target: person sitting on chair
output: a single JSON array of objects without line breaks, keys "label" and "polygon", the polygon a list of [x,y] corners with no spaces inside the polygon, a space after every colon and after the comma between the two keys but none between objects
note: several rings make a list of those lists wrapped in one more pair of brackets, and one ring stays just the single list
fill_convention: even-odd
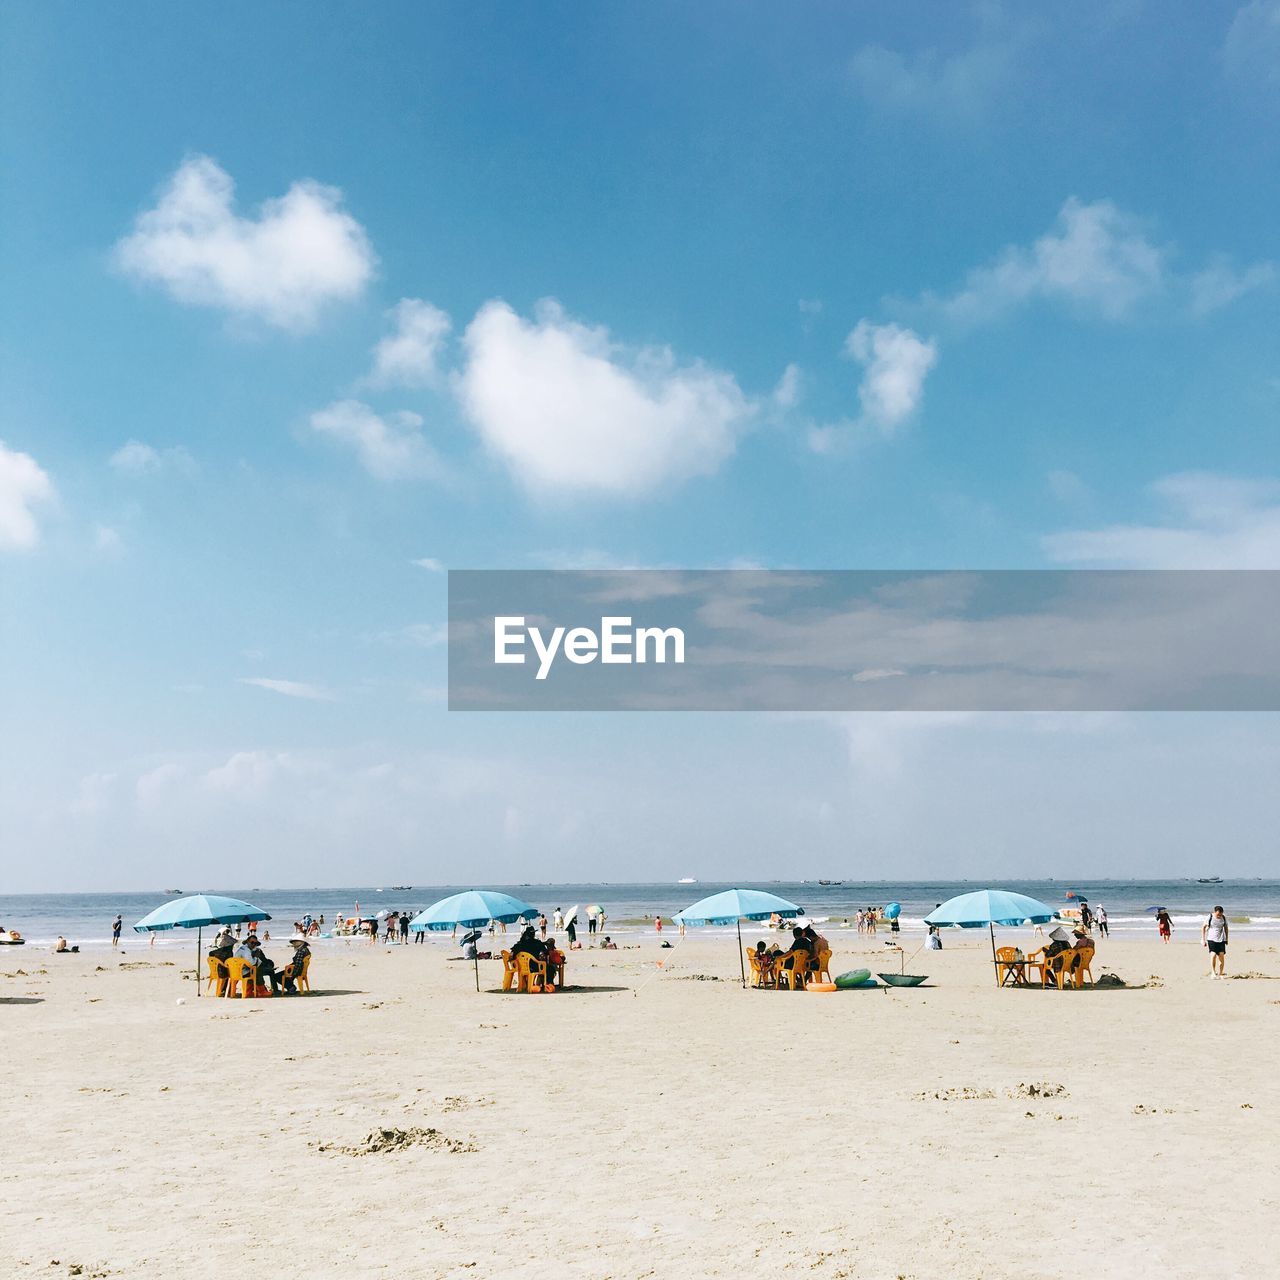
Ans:
[{"label": "person sitting on chair", "polygon": [[273,995],[279,995],[281,988],[281,978],[274,963],[263,950],[255,935],[250,941],[250,947],[257,972],[259,983],[265,982],[270,985]]},{"label": "person sitting on chair", "polygon": [[511,954],[513,959],[521,953],[528,953],[533,960],[540,960],[544,957],[545,945],[537,938],[533,926],[526,926],[520,937],[511,949]]},{"label": "person sitting on chair", "polygon": [[291,961],[285,966],[282,975],[285,992],[294,995],[297,991],[296,982],[301,975],[307,959],[311,954],[305,937],[295,936],[289,940],[294,949]]},{"label": "person sitting on chair", "polygon": [[547,975],[549,984],[563,988],[564,976],[565,955],[556,947],[556,938],[552,937],[547,940],[544,955],[544,959],[547,966]]}]

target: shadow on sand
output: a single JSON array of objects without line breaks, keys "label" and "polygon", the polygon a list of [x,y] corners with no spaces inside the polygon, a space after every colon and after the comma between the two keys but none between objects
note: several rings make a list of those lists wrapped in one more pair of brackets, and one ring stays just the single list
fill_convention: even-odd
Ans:
[{"label": "shadow on sand", "polygon": [[0,997],[0,1005],[27,1005],[41,1003],[45,1002],[43,997],[21,996],[14,997]]}]

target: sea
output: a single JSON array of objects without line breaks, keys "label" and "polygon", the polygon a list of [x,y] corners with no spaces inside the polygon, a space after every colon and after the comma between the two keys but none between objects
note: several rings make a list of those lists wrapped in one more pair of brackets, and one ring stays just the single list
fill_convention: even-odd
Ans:
[{"label": "sea", "polygon": [[[605,931],[617,941],[670,939],[675,930],[670,917],[704,896],[732,887],[764,889],[796,903],[813,922],[839,928],[862,908],[899,903],[901,929],[908,935],[924,933],[923,917],[938,904],[958,894],[992,886],[1025,894],[1061,910],[1077,910],[1083,900],[1106,909],[1111,931],[1118,936],[1155,935],[1155,910],[1166,907],[1174,922],[1176,940],[1179,929],[1198,940],[1199,928],[1214,905],[1221,904],[1237,932],[1280,932],[1280,880],[1230,879],[1215,883],[1175,880],[834,881],[691,882],[483,885],[519,897],[547,914],[579,907],[579,934],[586,937],[586,907],[600,906],[606,914]],[[276,889],[226,887],[123,893],[0,895],[0,929],[17,931],[32,945],[52,944],[60,934],[84,950],[110,947],[111,923],[117,912],[124,917],[123,948],[150,946],[150,939],[134,933],[131,926],[170,897],[183,892],[213,892],[244,899],[270,913],[271,921],[259,927],[284,938],[305,915],[324,919],[323,934],[327,937],[336,918],[383,918],[392,911],[415,913],[465,886],[417,885]],[[156,935],[155,948],[190,945],[183,929]],[[768,924],[743,923],[743,934],[768,932]],[[705,926],[699,933],[732,932],[733,926]],[[427,942],[448,945],[449,935],[426,935]],[[660,936],[653,923],[660,915],[665,929]]]}]

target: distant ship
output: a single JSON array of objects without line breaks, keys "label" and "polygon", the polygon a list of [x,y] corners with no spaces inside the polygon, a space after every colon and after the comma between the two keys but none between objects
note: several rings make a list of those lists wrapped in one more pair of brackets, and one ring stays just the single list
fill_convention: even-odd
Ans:
[{"label": "distant ship", "polygon": [[697,879],[692,877],[683,877],[676,882],[679,884],[694,884],[698,883]]},{"label": "distant ship", "polygon": [[173,896],[181,896],[183,892],[181,889],[173,888],[165,890],[166,895]]},{"label": "distant ship", "polygon": [[844,884],[843,880],[819,879],[817,883],[821,886],[840,886]]},{"label": "distant ship", "polygon": [[397,885],[391,887],[395,891],[408,891],[412,889],[413,885]]},{"label": "distant ship", "polygon": [[1218,884],[1223,883],[1222,877],[1216,877],[1199,878],[1196,883],[1205,884]]}]

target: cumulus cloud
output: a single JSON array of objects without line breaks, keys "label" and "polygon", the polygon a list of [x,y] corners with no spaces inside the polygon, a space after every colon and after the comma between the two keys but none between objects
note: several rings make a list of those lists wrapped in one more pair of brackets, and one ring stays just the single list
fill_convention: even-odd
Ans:
[{"label": "cumulus cloud", "polygon": [[1272,90],[1280,88],[1280,0],[1252,0],[1238,9],[1229,27],[1222,49],[1223,64],[1228,76],[1244,84]]},{"label": "cumulus cloud", "polygon": [[313,701],[332,701],[336,700],[331,692],[321,687],[308,683],[284,679],[262,678],[239,678],[238,683],[257,687],[294,698]]},{"label": "cumulus cloud", "polygon": [[878,44],[861,48],[850,62],[850,73],[854,86],[871,106],[886,113],[929,117],[950,125],[976,123],[1001,96],[1011,72],[1011,48],[1003,44],[987,43],[945,57],[932,48],[907,56]]},{"label": "cumulus cloud", "polygon": [[488,450],[531,490],[639,496],[716,470],[732,453],[754,410],[732,376],[698,362],[680,365],[669,348],[628,348],[612,340],[607,330],[578,323],[551,300],[540,303],[532,320],[521,317],[502,301],[492,301],[481,308],[464,333],[465,362],[455,384],[461,407]]},{"label": "cumulus cloud", "polygon": [[37,509],[52,502],[56,493],[50,477],[29,454],[11,449],[0,440],[0,550],[28,550],[38,545],[40,533],[36,515]]},{"label": "cumulus cloud", "polygon": [[307,179],[293,184],[284,196],[266,201],[253,217],[236,213],[234,181],[213,159],[199,154],[183,161],[154,207],[138,215],[132,232],[115,245],[115,262],[123,272],[143,282],[157,284],[183,304],[211,307],[259,319],[283,329],[311,328],[325,304],[357,297],[373,274],[376,259],[362,225],[342,208],[342,192]]},{"label": "cumulus cloud", "polygon": [[169,469],[188,474],[195,470],[195,462],[189,452],[180,446],[158,449],[151,445],[131,439],[113,453],[107,461],[112,468],[123,475],[138,476],[153,474]]},{"label": "cumulus cloud", "polygon": [[1045,554],[1058,563],[1104,567],[1168,569],[1280,569],[1280,482],[1237,478],[1193,471],[1164,477],[1150,486],[1150,492],[1167,517],[1160,523],[1115,524],[1100,528],[1059,532],[1043,539]]},{"label": "cumulus cloud", "polygon": [[1072,197],[1063,204],[1051,229],[1029,246],[1008,246],[993,262],[971,271],[961,289],[949,298],[933,299],[951,319],[969,323],[989,320],[1033,299],[1064,301],[1097,312],[1109,319],[1123,318],[1140,301],[1163,289],[1167,277],[1166,251],[1148,239],[1142,223],[1107,199],[1088,204]]},{"label": "cumulus cloud", "polygon": [[433,573],[444,573],[446,570],[445,566],[439,559],[432,557],[422,557],[413,560],[412,563],[416,566]]},{"label": "cumulus cloud", "polygon": [[1215,255],[1205,268],[1191,276],[1189,283],[1192,310],[1197,314],[1206,314],[1230,304],[1246,294],[1275,283],[1276,269],[1272,262],[1260,262],[1238,269],[1223,255]]},{"label": "cumulus cloud", "polygon": [[373,352],[373,368],[367,380],[370,386],[382,388],[394,386],[411,387],[426,387],[435,385],[440,378],[439,357],[451,325],[449,315],[431,304],[418,299],[405,298],[388,314],[394,325],[394,331],[378,343]]},{"label": "cumulus cloud", "polygon": [[865,368],[858,395],[864,418],[886,435],[890,435],[917,409],[923,398],[925,378],[937,359],[936,344],[931,340],[923,340],[912,330],[895,324],[875,325],[864,318],[846,338],[845,352]]},{"label": "cumulus cloud", "polygon": [[436,477],[442,474],[444,467],[422,433],[423,418],[418,414],[406,411],[382,416],[364,403],[353,399],[336,402],[312,414],[309,424],[314,431],[354,450],[363,468],[375,478],[384,481]]}]

